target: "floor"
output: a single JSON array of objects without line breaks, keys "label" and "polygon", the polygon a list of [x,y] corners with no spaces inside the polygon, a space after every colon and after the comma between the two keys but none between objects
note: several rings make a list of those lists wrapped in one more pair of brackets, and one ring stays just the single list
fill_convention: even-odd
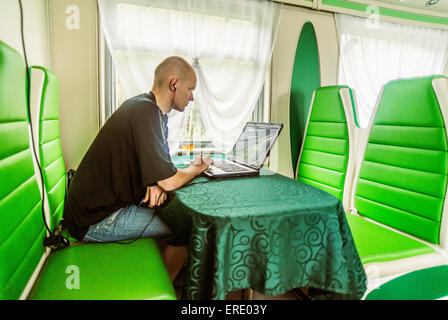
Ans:
[{"label": "floor", "polygon": [[[238,290],[227,293],[226,300],[304,300],[303,295],[298,294],[296,291],[290,291],[280,295],[274,296],[265,295],[261,293],[254,290],[252,292],[252,299],[250,299],[249,292],[248,290]],[[174,285],[176,293],[178,299],[182,299],[181,295],[186,268],[186,266],[184,266],[174,281]]]}]

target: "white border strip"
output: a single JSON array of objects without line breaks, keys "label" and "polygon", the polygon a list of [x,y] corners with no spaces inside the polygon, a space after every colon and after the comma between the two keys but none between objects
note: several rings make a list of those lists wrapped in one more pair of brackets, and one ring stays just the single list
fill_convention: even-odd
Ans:
[{"label": "white border strip", "polygon": [[317,6],[316,0],[311,1],[301,0],[271,0],[269,1],[290,5],[303,7],[316,8]]},{"label": "white border strip", "polygon": [[30,278],[27,283],[20,297],[19,296],[19,300],[26,300],[29,296],[44,266],[49,255],[51,250],[50,248],[46,248],[44,253],[41,258],[38,264]]},{"label": "white border strip", "polygon": [[[439,105],[445,124],[445,132],[447,135],[447,142],[448,140],[448,78],[437,78],[432,80],[432,85],[438,101]],[[444,251],[448,254],[448,198],[447,194],[448,192],[448,184],[447,186],[447,191],[445,197],[442,215],[442,219],[440,229],[440,235],[439,242],[440,240],[440,245]]]},{"label": "white border strip", "polygon": [[384,89],[386,85],[383,85],[377,98],[375,106],[370,117],[368,126],[365,130],[365,136],[359,138],[363,139],[357,143],[357,153],[355,156],[357,160],[355,174],[354,172],[354,177],[350,200],[350,212],[357,213],[357,211],[354,206],[355,200],[355,196],[357,185],[359,179],[360,171],[365,154],[368,140],[377,111],[379,105],[381,101],[383,95]]},{"label": "white border strip", "polygon": [[301,159],[302,153],[306,138],[309,124],[310,117],[311,115],[314,102],[315,96],[317,89],[313,92],[312,98],[309,109],[308,114],[308,116],[305,129],[304,132],[301,146],[297,163],[294,175],[296,181],[298,177],[298,175],[299,167]]},{"label": "white border strip", "polygon": [[[355,127],[356,127],[354,109],[356,104],[355,101],[355,94],[353,90],[349,88],[341,88],[339,92],[345,113],[346,120],[348,131],[348,136],[349,150],[347,163],[346,176],[344,184],[343,197],[343,205],[346,212],[349,210],[351,203],[350,198],[353,185],[355,170],[356,166],[355,159],[355,148],[356,144]],[[351,96],[350,91],[353,92]],[[353,102],[352,100],[352,96],[353,94]]]}]

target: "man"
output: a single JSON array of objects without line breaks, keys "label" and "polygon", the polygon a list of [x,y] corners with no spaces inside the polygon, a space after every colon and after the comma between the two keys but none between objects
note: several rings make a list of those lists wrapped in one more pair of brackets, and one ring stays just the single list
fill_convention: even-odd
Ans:
[{"label": "man", "polygon": [[[173,109],[182,112],[193,98],[193,91],[196,86],[196,75],[194,69],[182,58],[173,56],[166,59],[155,69],[154,85],[151,91],[126,100],[114,113],[103,126],[82,160],[71,182],[63,213],[64,223],[73,237],[86,242],[106,242],[147,237],[154,238],[163,238],[171,234],[169,228],[155,213],[155,207],[162,205],[167,198],[166,192],[177,189],[207,169],[214,161],[208,157],[197,157],[188,168],[182,169],[175,168],[169,155],[165,134],[167,113]],[[188,253],[186,247],[167,246],[164,251],[164,258],[172,281],[180,269]],[[147,202],[147,206],[140,205]]]}]

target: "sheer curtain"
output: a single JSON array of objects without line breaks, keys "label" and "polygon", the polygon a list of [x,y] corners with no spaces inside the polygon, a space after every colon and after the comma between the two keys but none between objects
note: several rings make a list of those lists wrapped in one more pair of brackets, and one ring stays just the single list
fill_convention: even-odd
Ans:
[{"label": "sheer curtain", "polygon": [[151,90],[155,67],[165,58],[172,55],[181,56],[191,63],[196,72],[198,81],[194,95],[195,101],[191,102],[184,113],[174,111],[169,113],[169,142],[171,153],[176,151],[189,115],[193,107],[198,109],[207,135],[221,152],[228,152],[231,148],[251,115],[263,85],[265,72],[269,64],[276,35],[281,5],[270,1],[250,0],[106,0],[98,0],[102,24],[109,49],[126,96],[130,97]]},{"label": "sheer curtain", "polygon": [[394,79],[435,74],[442,74],[447,60],[448,52],[448,30],[441,30],[375,20],[371,20],[342,14],[336,14],[336,22],[339,39],[340,49],[339,76],[338,83],[345,84],[356,90],[359,113],[359,121],[362,128],[367,126],[373,109],[382,86],[389,81]]}]

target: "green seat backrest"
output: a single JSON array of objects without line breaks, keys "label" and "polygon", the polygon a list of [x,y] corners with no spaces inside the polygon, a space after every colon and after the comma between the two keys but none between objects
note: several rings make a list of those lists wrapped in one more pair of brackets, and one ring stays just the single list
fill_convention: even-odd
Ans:
[{"label": "green seat backrest", "polygon": [[43,240],[45,233],[42,221],[42,204],[40,191],[37,182],[29,140],[29,126],[27,109],[26,86],[26,70],[23,57],[16,51],[0,40],[0,139],[1,143],[0,154],[0,292],[0,299],[18,299],[44,253]]},{"label": "green seat backrest", "polygon": [[60,137],[59,121],[58,98],[58,91],[59,83],[57,78],[52,72],[45,68],[37,66],[30,67],[32,89],[31,98],[32,110],[31,119],[35,136],[35,141],[38,141],[38,152],[46,193],[46,200],[48,200],[48,210],[50,217],[50,227],[52,231],[56,228],[62,216],[64,205],[66,182],[65,167],[62,152]]},{"label": "green seat backrest", "polygon": [[349,190],[345,190],[349,183],[347,175],[349,164],[350,153],[353,152],[353,137],[353,130],[356,120],[356,116],[353,93],[351,89],[346,86],[330,86],[318,88],[315,92],[311,107],[303,144],[298,164],[297,179],[304,182],[322,189],[335,196],[346,203],[345,198],[349,197]]},{"label": "green seat backrest", "polygon": [[354,205],[359,214],[432,243],[438,244],[440,226],[446,191],[448,166],[447,160],[447,137],[444,119],[433,86],[433,80],[444,77],[440,76],[433,76],[392,81],[384,86],[382,95],[370,124],[370,132],[354,195]]}]

